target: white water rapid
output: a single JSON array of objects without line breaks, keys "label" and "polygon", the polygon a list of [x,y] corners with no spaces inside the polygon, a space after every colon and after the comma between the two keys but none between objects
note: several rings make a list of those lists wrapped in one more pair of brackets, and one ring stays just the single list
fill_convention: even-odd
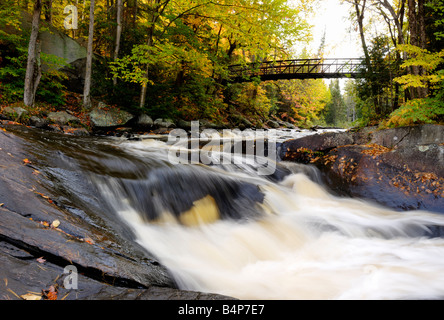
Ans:
[{"label": "white water rapid", "polygon": [[[292,172],[281,181],[275,182],[254,174],[247,166],[231,170],[225,167],[209,167],[201,165],[177,165],[193,169],[197,177],[209,173],[255,184],[264,195],[263,201],[248,209],[264,211],[255,218],[241,220],[231,219],[218,219],[218,209],[212,196],[204,197],[195,202],[191,214],[194,224],[186,225],[168,217],[167,212],[162,220],[147,222],[133,205],[117,179],[98,182],[104,194],[123,220],[127,222],[135,232],[138,242],[157,257],[172,273],[181,289],[218,293],[241,299],[277,299],[282,300],[319,299],[444,299],[444,238],[425,237],[429,226],[444,226],[444,216],[421,211],[397,212],[361,200],[335,197],[305,173],[312,169],[288,163],[286,167]],[[142,159],[151,158],[167,163],[167,144],[158,140],[144,139],[119,143],[120,147]],[[197,188],[196,184],[190,183],[184,187],[190,190]],[[168,188],[162,181],[158,181],[156,188]],[[175,201],[174,193],[170,201]]]}]

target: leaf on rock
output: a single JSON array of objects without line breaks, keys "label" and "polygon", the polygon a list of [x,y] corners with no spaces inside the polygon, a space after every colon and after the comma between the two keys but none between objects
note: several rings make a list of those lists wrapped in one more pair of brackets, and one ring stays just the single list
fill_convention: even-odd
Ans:
[{"label": "leaf on rock", "polygon": [[38,260],[36,261],[40,263],[44,263],[47,261],[42,257],[35,259]]},{"label": "leaf on rock", "polygon": [[39,295],[32,293],[29,293],[22,295],[19,297],[25,300],[41,300],[42,296],[43,295]]}]

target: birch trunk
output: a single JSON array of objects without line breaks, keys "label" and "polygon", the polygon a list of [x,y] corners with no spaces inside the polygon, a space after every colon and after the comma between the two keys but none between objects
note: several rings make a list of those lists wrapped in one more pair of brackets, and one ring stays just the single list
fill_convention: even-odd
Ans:
[{"label": "birch trunk", "polygon": [[[122,5],[122,0],[117,0],[117,16],[116,18],[117,22],[116,37],[115,44],[114,57],[114,61],[118,60],[118,56],[120,48],[120,42],[122,30],[122,25],[121,21],[122,13],[122,9],[123,3]],[[113,85],[116,86],[117,84],[117,77],[113,77]]]},{"label": "birch trunk", "polygon": [[91,0],[90,11],[89,33],[88,37],[87,54],[86,68],[84,88],[83,97],[83,101],[84,107],[88,108],[91,107],[91,98],[90,93],[91,83],[92,65],[93,45],[94,23],[94,14],[95,0]]},{"label": "birch trunk", "polygon": [[35,101],[35,96],[37,88],[41,78],[40,53],[40,47],[38,41],[40,18],[42,8],[42,4],[41,0],[36,0],[35,2],[32,23],[32,27],[28,49],[28,55],[27,64],[24,87],[24,104],[27,106],[33,106]]}]

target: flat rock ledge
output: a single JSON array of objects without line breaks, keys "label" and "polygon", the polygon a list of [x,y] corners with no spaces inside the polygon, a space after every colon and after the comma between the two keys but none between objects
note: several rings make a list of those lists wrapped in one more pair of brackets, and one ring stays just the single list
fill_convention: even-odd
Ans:
[{"label": "flat rock ledge", "polygon": [[[66,145],[67,137],[43,130],[33,129],[18,125],[0,125],[0,235],[0,299],[5,300],[37,299],[42,300],[224,300],[233,298],[216,294],[179,290],[167,269],[145,250],[132,240],[132,235],[114,218],[105,216],[103,205],[94,195],[94,190],[85,182],[89,180],[80,173],[71,161],[62,162],[69,157],[61,151],[71,148]],[[60,189],[61,179],[65,179],[74,190],[72,194],[67,190]],[[77,280],[77,288],[73,287],[71,280],[73,267],[76,272]],[[75,197],[83,197],[87,205],[79,207]],[[53,144],[46,144],[42,141],[52,140]]]},{"label": "flat rock ledge", "polygon": [[374,128],[366,128],[356,131],[333,133],[318,134],[284,142],[281,148],[280,157],[283,161],[290,161],[313,165],[320,169],[329,188],[339,195],[357,197],[373,201],[397,210],[426,210],[440,213],[444,213],[444,125],[420,125],[416,126],[381,130]]}]

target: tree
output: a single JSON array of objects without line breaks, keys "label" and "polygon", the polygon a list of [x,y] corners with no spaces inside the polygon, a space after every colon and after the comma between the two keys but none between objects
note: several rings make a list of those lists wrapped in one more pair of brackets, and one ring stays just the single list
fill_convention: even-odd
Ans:
[{"label": "tree", "polygon": [[335,126],[339,126],[345,122],[346,120],[345,104],[341,92],[339,84],[339,80],[334,80],[330,82],[329,88],[331,96],[330,100],[327,104],[325,108],[326,109],[325,118],[326,123]]},{"label": "tree", "polygon": [[[115,47],[114,56],[114,62],[118,59],[120,47],[120,42],[122,31],[122,20],[121,22],[122,16],[122,9],[123,5],[122,0],[117,0],[117,9],[116,20],[117,24],[116,33]],[[117,77],[113,76],[113,85],[116,86],[117,84]]]},{"label": "tree", "polygon": [[35,101],[35,97],[37,88],[41,78],[40,50],[40,47],[38,41],[40,18],[42,8],[42,4],[41,0],[36,0],[35,2],[32,21],[32,28],[29,42],[28,51],[27,65],[25,78],[24,93],[24,104],[27,106],[33,106]]},{"label": "tree", "polygon": [[95,0],[91,0],[90,9],[90,15],[89,30],[87,50],[86,71],[85,75],[85,79],[83,95],[83,105],[87,108],[91,107],[91,97],[90,93],[91,87],[92,62],[93,54],[93,48],[94,26],[94,14]]},{"label": "tree", "polygon": [[[427,38],[426,34],[425,17],[425,0],[408,0],[408,14],[409,22],[410,44],[419,48],[424,49],[426,48]],[[410,90],[410,94],[412,99],[419,98],[425,98],[427,95],[427,88],[423,87],[415,87]],[[425,70],[421,66],[411,65],[409,69],[409,73],[415,76],[424,76]]]}]

